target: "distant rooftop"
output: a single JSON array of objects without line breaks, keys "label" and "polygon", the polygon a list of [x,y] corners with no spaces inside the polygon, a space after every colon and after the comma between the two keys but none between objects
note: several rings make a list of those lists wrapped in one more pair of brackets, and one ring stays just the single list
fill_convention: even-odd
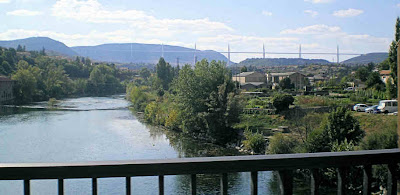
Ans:
[{"label": "distant rooftop", "polygon": [[240,85],[242,85],[242,86],[246,85],[250,85],[259,86],[265,83],[263,82],[247,82]]},{"label": "distant rooftop", "polygon": [[390,75],[391,71],[392,70],[382,70],[378,73],[380,73],[380,75]]},{"label": "distant rooftop", "polygon": [[242,72],[242,73],[234,75],[234,76],[243,77],[250,75],[256,72]]},{"label": "distant rooftop", "polygon": [[[288,76],[299,72],[286,72],[284,73],[268,73],[272,76]],[[301,74],[300,72],[299,74]]]}]

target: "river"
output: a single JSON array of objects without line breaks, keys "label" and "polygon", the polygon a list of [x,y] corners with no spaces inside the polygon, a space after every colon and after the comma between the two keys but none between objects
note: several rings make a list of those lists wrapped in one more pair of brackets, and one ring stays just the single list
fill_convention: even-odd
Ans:
[{"label": "river", "polygon": [[[36,108],[22,108],[16,109],[2,108],[0,118],[0,163],[17,162],[70,162],[147,159],[159,159],[189,157],[235,155],[236,151],[222,148],[207,144],[203,144],[184,136],[144,124],[135,116],[134,112],[128,109],[129,103],[121,96],[111,96],[109,97],[87,97],[66,99],[59,102],[59,107],[66,110],[45,110],[37,108],[46,106],[46,102],[28,106]],[[158,177],[132,177],[132,193],[141,195],[152,194],[158,194]],[[250,173],[234,173],[229,175],[229,194],[250,194]],[[165,194],[189,194],[189,176],[183,175],[165,177]],[[125,194],[125,178],[99,178],[98,183],[98,194]],[[65,194],[78,195],[91,194],[91,179],[68,179],[64,181],[65,189]],[[198,175],[198,194],[219,194],[219,177],[215,175]],[[31,194],[57,194],[57,180],[31,180]],[[276,184],[273,180],[273,172],[259,172],[259,194],[276,194]],[[23,194],[23,181],[0,181],[0,194]]]}]

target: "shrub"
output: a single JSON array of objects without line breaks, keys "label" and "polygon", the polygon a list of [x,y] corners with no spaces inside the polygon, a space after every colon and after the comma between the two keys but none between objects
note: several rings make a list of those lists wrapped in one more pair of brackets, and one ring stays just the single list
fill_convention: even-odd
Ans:
[{"label": "shrub", "polygon": [[264,153],[265,149],[265,142],[264,138],[262,134],[258,132],[255,133],[251,132],[248,128],[245,130],[244,137],[245,135],[245,140],[242,141],[246,150],[251,150],[255,153]]},{"label": "shrub", "polygon": [[366,136],[360,145],[363,150],[369,150],[384,149],[388,149],[397,148],[397,144],[398,136],[396,130],[397,129],[384,129],[381,131],[375,131]]},{"label": "shrub", "polygon": [[276,94],[273,99],[273,104],[275,108],[276,108],[278,113],[282,111],[287,110],[289,109],[289,105],[292,105],[294,101],[294,97],[288,94]]},{"label": "shrub", "polygon": [[271,154],[286,154],[295,153],[296,149],[296,145],[297,147],[299,143],[297,139],[294,138],[287,135],[285,135],[281,133],[276,133],[270,140],[270,142],[268,148],[268,153]]},{"label": "shrub", "polygon": [[169,128],[167,129],[175,130],[179,129],[180,122],[179,119],[179,111],[175,109],[170,109],[169,113],[168,111],[168,116],[165,120],[165,127]]}]

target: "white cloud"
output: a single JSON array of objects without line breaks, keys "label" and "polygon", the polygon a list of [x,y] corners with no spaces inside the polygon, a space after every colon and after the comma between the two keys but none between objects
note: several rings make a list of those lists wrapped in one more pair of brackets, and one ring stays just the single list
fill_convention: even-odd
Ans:
[{"label": "white cloud", "polygon": [[0,0],[0,3],[10,3],[12,1],[10,0]]},{"label": "white cloud", "polygon": [[37,11],[33,11],[21,9],[20,10],[16,10],[5,13],[8,15],[17,16],[34,16],[41,15],[44,13]]},{"label": "white cloud", "polygon": [[229,31],[233,31],[232,28],[221,22],[212,21],[208,18],[194,19],[159,19],[143,11],[130,9],[131,10],[112,10],[105,7],[96,0],[79,1],[77,0],[59,0],[52,6],[52,15],[59,18],[72,19],[84,22],[95,23],[106,23],[127,24],[138,30],[146,31],[148,33],[159,33],[162,31],[171,34],[186,32],[197,33],[211,33]]},{"label": "white cloud", "polygon": [[337,26],[331,26],[320,24],[316,25],[314,25],[302,27],[294,29],[287,29],[280,32],[282,34],[301,34],[305,35],[310,34],[329,34],[341,32],[341,28]]},{"label": "white cloud", "polygon": [[324,3],[329,3],[333,1],[334,0],[303,0],[306,2],[310,2],[315,4]]},{"label": "white cloud", "polygon": [[318,12],[317,11],[309,10],[305,10],[304,13],[308,14],[312,17],[316,17],[318,14]]},{"label": "white cloud", "polygon": [[267,11],[263,10],[265,11],[262,11],[262,15],[267,16],[272,16],[272,12]]},{"label": "white cloud", "polygon": [[349,8],[351,9],[343,10],[334,11],[333,15],[337,17],[352,17],[357,16],[363,13],[364,12],[363,10],[355,9]]}]

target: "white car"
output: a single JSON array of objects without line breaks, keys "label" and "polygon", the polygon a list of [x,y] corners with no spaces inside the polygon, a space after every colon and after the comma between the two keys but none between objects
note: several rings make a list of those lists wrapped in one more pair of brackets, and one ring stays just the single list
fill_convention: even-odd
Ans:
[{"label": "white car", "polygon": [[378,108],[380,111],[380,112],[384,113],[388,113],[397,112],[398,108],[398,104],[397,100],[383,100],[379,102],[379,104]]},{"label": "white car", "polygon": [[365,104],[357,104],[353,106],[353,110],[359,112],[361,112],[362,111],[363,113],[368,106]]}]

